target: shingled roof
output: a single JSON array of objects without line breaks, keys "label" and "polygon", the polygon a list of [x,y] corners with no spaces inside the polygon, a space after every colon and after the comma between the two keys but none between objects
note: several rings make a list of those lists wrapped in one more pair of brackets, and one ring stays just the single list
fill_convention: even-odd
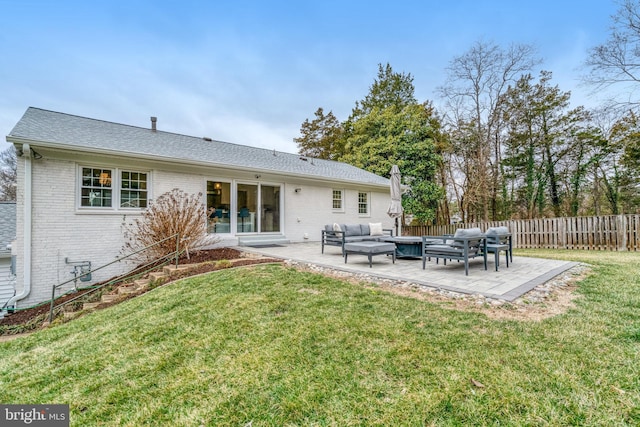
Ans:
[{"label": "shingled roof", "polygon": [[360,183],[378,186],[389,186],[389,180],[346,163],[324,160],[243,145],[161,131],[153,131],[149,128],[145,128],[115,123],[30,107],[7,137],[7,141],[97,153],[131,156],[205,165],[215,167],[228,167],[259,172],[273,172],[288,175],[344,182]]},{"label": "shingled roof", "polygon": [[16,237],[16,202],[0,202],[0,257],[8,256],[11,252],[5,248],[11,243]]}]

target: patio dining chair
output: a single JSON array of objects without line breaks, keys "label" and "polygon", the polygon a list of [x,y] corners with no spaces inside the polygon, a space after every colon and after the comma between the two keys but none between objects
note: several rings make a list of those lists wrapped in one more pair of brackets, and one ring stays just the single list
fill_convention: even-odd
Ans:
[{"label": "patio dining chair", "polygon": [[505,252],[506,266],[509,267],[509,263],[513,261],[512,250],[512,238],[511,234],[506,226],[500,226],[498,227],[491,227],[486,230],[487,247],[487,251],[494,254],[495,260],[495,268],[497,272],[498,270],[500,258],[500,254],[503,250]]}]

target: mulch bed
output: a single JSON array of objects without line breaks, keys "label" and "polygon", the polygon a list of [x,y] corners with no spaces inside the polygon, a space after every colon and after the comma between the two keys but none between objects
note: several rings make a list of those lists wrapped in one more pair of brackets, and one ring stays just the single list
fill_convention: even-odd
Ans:
[{"label": "mulch bed", "polygon": [[[188,274],[180,277],[190,276],[232,267],[266,263],[281,262],[281,260],[265,258],[243,258],[241,251],[231,248],[217,248],[219,249],[201,250],[191,252],[188,257],[184,254],[179,260],[179,264],[201,264],[189,270]],[[0,327],[11,326],[26,325],[39,317],[49,312],[50,308],[50,302],[45,304],[5,315],[4,319],[0,320]],[[89,291],[87,290],[67,294],[56,299],[56,305],[77,297]],[[215,261],[221,261],[226,260],[231,261],[227,264],[216,264]],[[141,294],[139,292],[131,295],[133,297]]]}]

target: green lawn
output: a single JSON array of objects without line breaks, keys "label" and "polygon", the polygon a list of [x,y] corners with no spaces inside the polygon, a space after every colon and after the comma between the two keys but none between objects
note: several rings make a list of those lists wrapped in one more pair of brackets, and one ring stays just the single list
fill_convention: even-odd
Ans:
[{"label": "green lawn", "polygon": [[222,271],[180,281],[114,307],[14,341],[0,343],[0,403],[69,403],[72,426],[110,425],[239,426],[327,425],[442,426],[492,425],[509,426],[640,425],[640,253],[521,251],[516,253],[589,262],[594,273],[579,284],[575,309],[540,322],[493,320],[481,313],[452,310],[443,304],[414,299],[274,265]]}]

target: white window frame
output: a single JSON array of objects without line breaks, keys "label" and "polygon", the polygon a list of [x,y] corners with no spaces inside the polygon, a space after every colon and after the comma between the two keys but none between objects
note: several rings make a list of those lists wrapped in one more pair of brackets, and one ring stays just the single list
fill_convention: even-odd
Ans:
[{"label": "white window frame", "polygon": [[[341,189],[332,189],[332,202],[331,207],[333,212],[344,212],[345,210],[345,191]],[[338,200],[340,200],[340,207],[335,208],[334,203]],[[340,193],[340,199],[336,199],[335,197],[336,193]]]},{"label": "white window frame", "polygon": [[[207,234],[213,236],[227,235],[232,234],[232,230],[236,227],[236,220],[237,212],[234,216],[235,211],[234,209],[236,197],[235,192],[235,182],[228,178],[208,177],[204,179],[203,203],[204,208],[205,206],[205,216],[206,220]],[[225,233],[221,232],[215,233],[209,231],[208,190],[208,182],[212,182],[214,183],[218,182],[222,184],[229,184],[229,207],[228,211],[229,219],[229,232]]]},{"label": "white window frame", "polygon": [[[371,194],[372,193],[359,191],[357,194],[358,199],[357,203],[358,209],[358,215],[361,217],[369,217],[370,215],[370,204]],[[366,199],[364,203],[361,202],[361,194],[362,196],[363,194]],[[365,210],[365,212],[361,212],[361,207],[364,206]]]},{"label": "white window frame", "polygon": [[[78,201],[77,205],[79,209],[100,210],[112,210],[115,204],[114,200],[116,191],[115,190],[115,183],[114,174],[115,170],[112,168],[97,166],[80,166],[78,169]],[[88,169],[91,171],[107,171],[110,173],[109,182],[109,187],[103,187],[108,189],[111,193],[110,202],[110,206],[82,206],[83,198],[82,194],[84,189],[89,189],[89,201],[91,202],[93,193],[92,189],[96,189],[103,188],[92,185],[84,186],[84,177],[83,173],[84,169]],[[99,180],[108,179],[101,174]],[[100,184],[104,184],[101,181]]]},{"label": "white window frame", "polygon": [[[118,210],[127,210],[131,209],[140,210],[146,209],[148,207],[150,198],[149,195],[149,191],[150,175],[148,171],[133,170],[130,168],[117,168],[118,188],[117,194],[118,198]],[[129,188],[127,189],[123,188],[123,181],[122,174],[126,172],[132,174],[136,173],[139,174],[144,174],[146,177],[145,181],[146,185],[146,189],[135,189]],[[123,191],[136,192],[146,192],[146,202],[144,207],[129,206],[123,207],[122,204],[122,195]],[[137,182],[131,177],[130,177],[128,182]],[[137,181],[140,182],[139,178]]]},{"label": "white window frame", "polygon": [[[76,205],[76,209],[80,212],[139,212],[147,207],[122,207],[121,202],[122,191],[132,191],[131,189],[122,189],[122,172],[146,174],[146,189],[142,190],[138,189],[134,189],[133,191],[146,191],[146,199],[148,208],[151,199],[151,172],[148,170],[125,167],[113,167],[98,165],[90,165],[85,164],[77,166]],[[83,180],[83,168],[93,169],[108,170],[111,172],[111,206],[82,206],[82,198]]]}]

